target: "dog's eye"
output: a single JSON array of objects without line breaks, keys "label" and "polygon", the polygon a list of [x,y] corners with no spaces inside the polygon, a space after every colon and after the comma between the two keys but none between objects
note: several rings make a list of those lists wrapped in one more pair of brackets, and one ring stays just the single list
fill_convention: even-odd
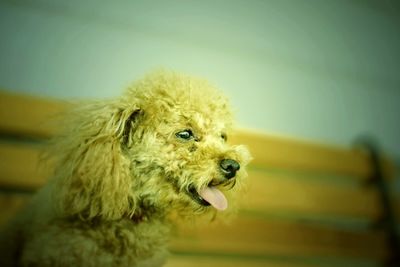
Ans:
[{"label": "dog's eye", "polygon": [[192,131],[188,129],[189,130],[184,130],[176,133],[176,137],[181,138],[179,139],[189,140],[193,138],[194,136]]},{"label": "dog's eye", "polygon": [[226,142],[228,138],[227,137],[226,133],[222,133],[221,136],[222,139]]}]

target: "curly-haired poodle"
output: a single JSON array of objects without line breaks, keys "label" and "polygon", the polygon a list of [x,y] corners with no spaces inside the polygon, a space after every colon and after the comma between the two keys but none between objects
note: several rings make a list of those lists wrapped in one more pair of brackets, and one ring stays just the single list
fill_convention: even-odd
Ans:
[{"label": "curly-haired poodle", "polygon": [[204,214],[214,214],[228,208],[228,201],[235,193],[242,179],[246,176],[245,167],[251,158],[246,147],[229,145],[227,139],[232,128],[232,115],[227,99],[216,89],[205,81],[168,71],[158,71],[135,83],[120,97],[77,106],[63,118],[61,131],[53,141],[50,151],[51,161],[54,166],[54,176],[49,182],[34,198],[32,202],[3,233],[0,266],[53,267],[82,266],[86,267],[117,266],[160,266],[166,261],[169,233],[173,222],[171,214],[179,218],[186,218]]}]

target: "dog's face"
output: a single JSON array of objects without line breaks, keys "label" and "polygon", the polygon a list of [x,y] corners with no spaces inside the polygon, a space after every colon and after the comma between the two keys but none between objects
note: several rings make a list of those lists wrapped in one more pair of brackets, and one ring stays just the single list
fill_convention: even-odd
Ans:
[{"label": "dog's face", "polygon": [[135,102],[139,99],[139,108],[134,117],[127,143],[127,153],[132,163],[131,168],[132,178],[139,180],[136,184],[139,188],[132,190],[140,190],[155,207],[178,210],[182,213],[204,212],[212,210],[225,210],[229,204],[226,195],[229,195],[239,187],[242,180],[246,175],[245,168],[250,158],[246,147],[229,145],[228,141],[232,128],[232,115],[226,98],[218,91],[205,82],[186,77],[169,76],[153,77],[148,84],[140,84],[135,86],[128,91],[128,98]]},{"label": "dog's face", "polygon": [[227,100],[221,93],[206,82],[170,72],[159,72],[148,76],[130,87],[122,97],[108,101],[96,102],[76,108],[63,121],[65,128],[62,135],[55,139],[53,150],[55,158],[56,203],[63,216],[76,216],[89,220],[97,218],[114,219],[129,216],[154,216],[154,212],[163,213],[173,211],[188,215],[226,209],[231,195],[239,188],[242,180],[246,175],[245,167],[249,161],[250,157],[246,147],[229,145],[229,138],[232,127],[232,115]]}]

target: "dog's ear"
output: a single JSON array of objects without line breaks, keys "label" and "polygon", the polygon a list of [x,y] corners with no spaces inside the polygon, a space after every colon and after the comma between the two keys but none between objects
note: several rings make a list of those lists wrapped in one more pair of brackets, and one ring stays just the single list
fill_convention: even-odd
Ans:
[{"label": "dog's ear", "polygon": [[[140,115],[142,114],[142,110],[139,108],[137,108],[133,110],[128,110],[127,114],[129,114],[129,117],[122,117],[120,120],[125,123],[124,125],[122,139],[122,144],[123,146],[128,148],[132,146],[133,133],[139,120]],[[123,113],[125,111],[121,110],[122,114]]]},{"label": "dog's ear", "polygon": [[86,220],[90,220],[98,218],[107,219],[117,219],[134,213],[137,201],[137,197],[132,189],[133,183],[130,173],[130,160],[123,154],[124,147],[129,146],[131,142],[131,136],[140,113],[140,107],[133,105],[122,107],[118,103],[110,101],[89,104],[76,109],[67,115],[63,122],[65,129],[52,143],[52,155],[55,161],[54,197],[62,216],[78,216]]}]

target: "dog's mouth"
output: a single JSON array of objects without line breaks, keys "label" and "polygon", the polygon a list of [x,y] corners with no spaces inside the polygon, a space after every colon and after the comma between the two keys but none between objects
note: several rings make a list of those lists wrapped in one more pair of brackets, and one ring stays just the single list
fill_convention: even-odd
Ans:
[{"label": "dog's mouth", "polygon": [[197,190],[194,186],[190,186],[188,190],[189,195],[194,201],[203,206],[209,206],[211,205],[218,210],[224,210],[227,208],[228,204],[227,200],[222,192],[215,186],[211,184],[204,188]]},{"label": "dog's mouth", "polygon": [[200,195],[197,191],[194,186],[190,186],[188,190],[188,194],[194,201],[203,206],[210,206],[211,204],[202,197]]}]

